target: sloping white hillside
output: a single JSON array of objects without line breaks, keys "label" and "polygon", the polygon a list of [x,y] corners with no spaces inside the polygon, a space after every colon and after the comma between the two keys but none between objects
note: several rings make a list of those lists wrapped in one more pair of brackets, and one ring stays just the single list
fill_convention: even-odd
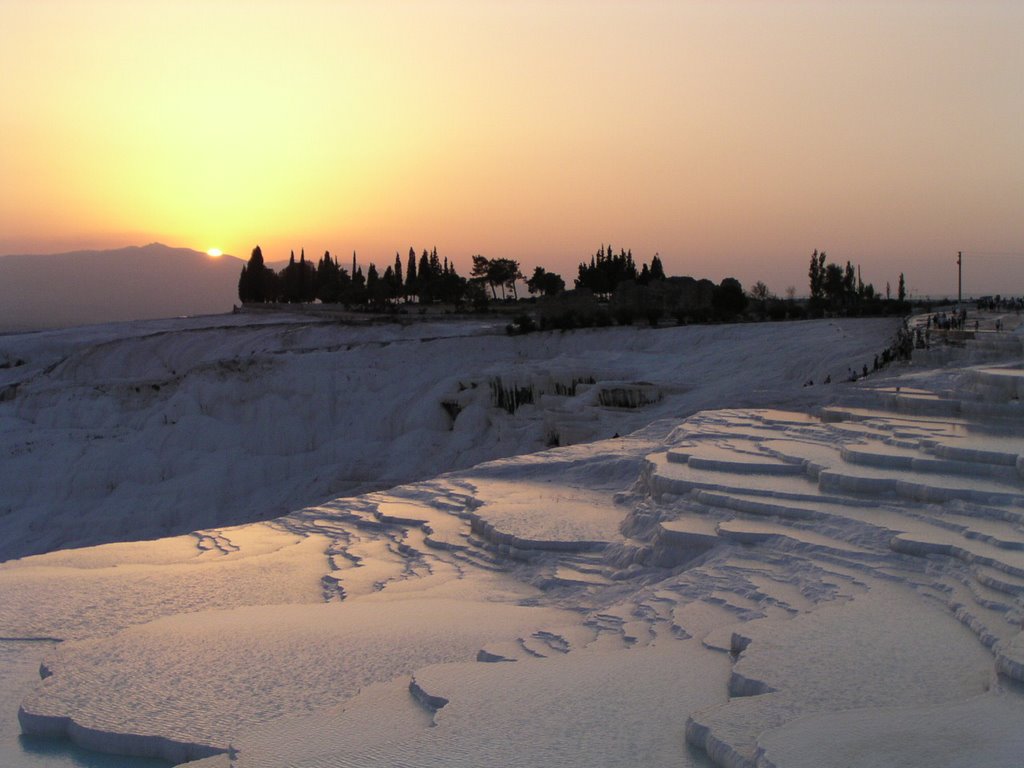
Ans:
[{"label": "sloping white hillside", "polygon": [[[834,397],[849,367],[870,366],[897,327],[894,320],[837,321],[668,328],[621,328],[507,337],[499,324],[477,321],[357,326],[300,318],[230,315],[0,337],[0,407],[0,559],[64,547],[188,532],[203,527],[266,519],[333,497],[426,478],[494,458],[625,434],[660,418],[685,416],[707,407],[791,403],[810,404]],[[511,412],[493,406],[517,397],[532,400]],[[819,384],[830,373],[835,384]],[[803,388],[809,378],[820,386]]]}]

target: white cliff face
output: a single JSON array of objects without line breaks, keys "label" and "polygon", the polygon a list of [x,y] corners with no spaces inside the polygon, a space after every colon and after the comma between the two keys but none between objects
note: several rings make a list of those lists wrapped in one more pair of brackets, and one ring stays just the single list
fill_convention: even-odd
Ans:
[{"label": "white cliff face", "polygon": [[[731,327],[512,338],[478,336],[388,343],[447,373],[454,387],[429,390],[454,405],[436,408],[447,422],[383,454],[396,464],[488,452],[487,440],[519,447],[502,458],[364,494],[304,506],[275,519],[236,526],[211,524],[177,537],[57,551],[0,564],[0,636],[63,639],[44,658],[45,679],[21,701],[20,722],[26,732],[61,732],[94,749],[241,768],[340,765],[610,765],[833,766],[895,764],[998,766],[1021,752],[1024,584],[1024,480],[1018,467],[1024,446],[1013,393],[1024,376],[1020,363],[890,369],[853,385],[801,386],[843,360],[879,352],[888,342],[880,322]],[[570,414],[575,428],[624,436],[515,456]],[[636,410],[600,405],[602,382],[657,388],[661,397]],[[61,365],[19,387],[20,417],[42,413],[43,385]],[[242,406],[194,394],[218,391],[215,376],[197,372],[176,387],[228,411]],[[509,412],[493,402],[495,377],[508,392],[534,387],[533,401]],[[473,358],[482,366],[487,343],[505,354],[473,382],[450,370]],[[228,443],[213,432],[206,449],[227,476]],[[838,329],[849,346],[822,344],[820,361],[809,360],[815,340]],[[327,358],[317,328],[304,328],[308,356]],[[793,337],[766,353],[763,329],[790,330]],[[363,428],[402,431],[393,413],[382,428],[363,412]],[[362,364],[388,370],[387,354],[366,354]],[[266,346],[283,345],[284,328],[268,326]],[[259,381],[288,378],[270,362]],[[462,351],[436,363],[441,341]],[[311,361],[293,383],[319,376]],[[723,408],[693,412],[717,395]],[[107,518],[99,507],[87,519],[102,527]],[[196,483],[198,500],[215,483]],[[402,389],[380,381],[376,394]],[[262,475],[270,495],[277,476]]]},{"label": "white cliff face", "polygon": [[[680,417],[706,407],[833,397],[838,388],[801,388],[805,381],[868,359],[887,343],[894,321],[600,330],[507,337],[501,329],[473,321],[356,327],[299,318],[270,320],[237,315],[0,337],[0,401],[0,559],[86,544],[178,534],[209,526],[268,519],[323,500],[426,478],[495,458],[625,434],[663,417]],[[617,407],[615,392],[624,402],[642,407]]]}]

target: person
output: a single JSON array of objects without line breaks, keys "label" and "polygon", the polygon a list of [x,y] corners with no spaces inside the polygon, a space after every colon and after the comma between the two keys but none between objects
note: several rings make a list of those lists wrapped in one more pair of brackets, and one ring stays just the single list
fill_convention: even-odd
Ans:
[{"label": "person", "polygon": [[831,382],[831,378],[830,374],[826,375],[826,376],[824,380],[824,384],[830,384]]}]

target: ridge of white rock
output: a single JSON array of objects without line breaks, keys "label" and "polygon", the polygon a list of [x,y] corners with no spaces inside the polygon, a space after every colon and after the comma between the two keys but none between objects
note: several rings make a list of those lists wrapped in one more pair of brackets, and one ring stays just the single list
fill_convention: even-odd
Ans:
[{"label": "ridge of white rock", "polygon": [[277,313],[269,317],[244,315],[116,325],[0,337],[0,560],[77,546],[188,533],[193,530],[270,519],[322,501],[429,478],[492,459],[631,433],[658,419],[689,414],[706,407],[785,402],[828,402],[841,386],[805,388],[801,384],[877,354],[897,328],[896,320],[787,322],[781,344],[774,325],[617,328],[507,336],[499,322],[483,319],[352,326],[315,318]]}]

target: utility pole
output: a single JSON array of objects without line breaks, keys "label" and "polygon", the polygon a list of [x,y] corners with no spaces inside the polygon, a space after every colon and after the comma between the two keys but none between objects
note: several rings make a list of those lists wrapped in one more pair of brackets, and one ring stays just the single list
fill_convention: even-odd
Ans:
[{"label": "utility pole", "polygon": [[962,252],[958,251],[957,263],[958,269],[958,307],[962,305]]}]

